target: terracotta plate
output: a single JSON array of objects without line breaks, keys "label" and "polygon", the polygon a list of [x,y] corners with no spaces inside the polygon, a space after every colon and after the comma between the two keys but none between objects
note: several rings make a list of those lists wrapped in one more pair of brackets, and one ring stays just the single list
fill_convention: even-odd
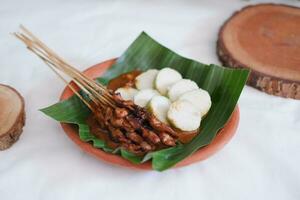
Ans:
[{"label": "terracotta plate", "polygon": [[[223,129],[220,130],[218,134],[212,142],[212,143],[200,149],[196,152],[182,161],[178,163],[175,167],[180,167],[188,165],[205,159],[209,157],[221,149],[234,135],[238,125],[239,121],[239,110],[237,105],[231,117]],[[108,153],[105,152],[100,149],[95,148],[89,143],[84,142],[80,140],[78,133],[78,129],[73,126],[69,124],[61,123],[62,128],[69,137],[71,139],[84,151],[96,157],[97,159],[105,161],[109,163],[121,166],[138,169],[148,170],[152,170],[151,166],[151,162],[147,162],[142,164],[137,165],[130,162],[122,158],[121,156]],[[115,61],[115,59],[112,59],[93,66],[83,72],[88,76],[94,78],[101,76]],[[60,100],[66,99],[73,95],[73,93],[70,89],[66,87],[61,95]]]}]

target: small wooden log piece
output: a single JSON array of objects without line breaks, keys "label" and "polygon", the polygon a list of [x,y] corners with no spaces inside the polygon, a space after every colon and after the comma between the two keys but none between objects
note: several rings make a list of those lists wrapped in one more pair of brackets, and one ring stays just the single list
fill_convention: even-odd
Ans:
[{"label": "small wooden log piece", "polygon": [[25,117],[24,100],[22,96],[13,88],[9,86],[1,84],[0,85],[0,150],[3,150],[8,148],[14,144],[18,139],[21,133],[22,133],[22,129],[25,124]]},{"label": "small wooden log piece", "polygon": [[224,66],[233,67],[246,67],[252,70],[247,84],[267,93],[284,97],[300,99],[300,8],[285,5],[273,4],[259,4],[246,7],[232,15],[221,28],[218,36],[217,47],[217,53]]}]

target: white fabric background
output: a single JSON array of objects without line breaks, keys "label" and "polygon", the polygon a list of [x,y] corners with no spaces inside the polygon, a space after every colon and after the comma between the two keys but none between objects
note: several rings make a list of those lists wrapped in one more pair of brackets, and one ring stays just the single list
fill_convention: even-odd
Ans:
[{"label": "white fabric background", "polygon": [[[67,138],[58,123],[43,115],[38,109],[56,103],[64,85],[41,61],[26,50],[24,45],[8,34],[17,30],[19,23],[24,24],[61,55],[82,70],[94,64],[120,55],[143,29],[160,42],[183,55],[207,63],[219,63],[215,53],[216,40],[219,27],[234,11],[248,4],[256,3],[262,1],[222,0],[166,1],[96,0],[34,1],[0,0],[0,82],[14,86],[22,93],[26,101],[27,121],[21,138],[13,147],[0,153],[0,200],[28,199],[32,200],[39,199],[45,200],[60,199],[143,199],[147,200],[160,199],[209,199],[300,199],[300,101],[270,96],[249,87],[245,88],[239,101],[241,116],[239,128],[236,135],[224,149],[205,161],[180,169],[173,169],[162,173],[156,172],[133,171],[128,169],[113,166],[97,160],[83,152]],[[295,0],[276,1],[300,6],[300,2]]]}]

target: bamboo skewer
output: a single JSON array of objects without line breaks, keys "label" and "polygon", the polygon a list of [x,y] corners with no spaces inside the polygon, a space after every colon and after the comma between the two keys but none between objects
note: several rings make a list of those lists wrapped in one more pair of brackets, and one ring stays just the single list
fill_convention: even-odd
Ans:
[{"label": "bamboo skewer", "polygon": [[81,96],[71,84],[68,84],[67,80],[63,78],[63,76],[58,73],[48,62],[44,60],[44,61],[50,68],[55,74],[57,74],[58,77],[63,80],[72,91],[83,101],[86,106],[88,106],[89,109],[94,112],[94,110],[88,102]]},{"label": "bamboo skewer", "polygon": [[24,27],[20,26],[21,31],[13,34],[15,36],[26,44],[27,48],[35,54],[44,61],[47,65],[59,78],[63,80],[72,91],[82,100],[85,105],[87,105],[90,110],[94,112],[96,111],[88,101],[84,99],[84,98],[74,87],[70,85],[67,81],[57,70],[62,72],[72,78],[72,80],[83,92],[87,94],[91,101],[97,106],[102,106],[106,105],[114,108],[116,107],[112,96],[106,88],[106,87],[98,83],[84,75],[80,71],[73,67],[65,61],[49,48],[28,30]]},{"label": "bamboo skewer", "polygon": [[[21,24],[21,30],[22,30],[26,33],[36,42],[38,46],[44,49],[48,54],[48,55],[52,56],[64,65],[74,73],[78,75],[86,81],[92,84],[96,87],[105,92],[107,92],[105,88],[105,87],[100,84],[98,84],[87,77],[83,76],[79,71],[71,66],[54,52],[54,51],[49,48],[41,41],[28,30],[23,26]],[[23,33],[22,35],[24,36]]]},{"label": "bamboo skewer", "polygon": [[[42,57],[39,56],[50,68],[54,73],[58,75],[58,77],[64,81],[67,85],[81,100],[94,112],[94,110],[88,102],[81,96],[71,84],[70,85],[64,77],[55,70],[55,67],[53,67],[53,63],[50,61],[46,60]],[[90,92],[83,87],[80,87],[89,97],[96,105],[100,105],[99,104],[95,98],[90,94]],[[79,86],[80,83],[74,79],[73,81]]]}]

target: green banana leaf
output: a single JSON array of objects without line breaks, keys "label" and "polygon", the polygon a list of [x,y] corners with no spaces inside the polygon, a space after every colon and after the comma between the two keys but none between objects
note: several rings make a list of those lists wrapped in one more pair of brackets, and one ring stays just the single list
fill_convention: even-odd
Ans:
[{"label": "green banana leaf", "polygon": [[160,171],[166,170],[187,157],[202,147],[206,146],[213,140],[217,133],[226,123],[230,117],[236,105],[249,74],[249,70],[243,69],[236,69],[226,68],[212,64],[208,65],[181,56],[157,42],[143,31],[140,35],[130,46],[116,62],[103,76],[96,79],[103,84],[107,84],[111,79],[123,73],[138,69],[144,71],[153,68],[160,69],[168,67],[178,70],[184,78],[190,79],[194,81],[202,88],[206,90],[210,93],[212,101],[212,105],[208,114],[201,123],[201,134],[197,135],[191,142],[162,150],[149,153],[143,157],[137,156],[123,149],[118,149],[114,151],[106,146],[105,142],[97,138],[91,134],[85,120],[90,112],[86,106],[75,96],[43,109],[40,110],[47,115],[58,121],[75,124],[79,125],[79,135],[81,139],[86,142],[91,142],[95,148],[99,148],[107,152],[116,153],[133,163],[137,164],[151,160],[153,169]]}]

